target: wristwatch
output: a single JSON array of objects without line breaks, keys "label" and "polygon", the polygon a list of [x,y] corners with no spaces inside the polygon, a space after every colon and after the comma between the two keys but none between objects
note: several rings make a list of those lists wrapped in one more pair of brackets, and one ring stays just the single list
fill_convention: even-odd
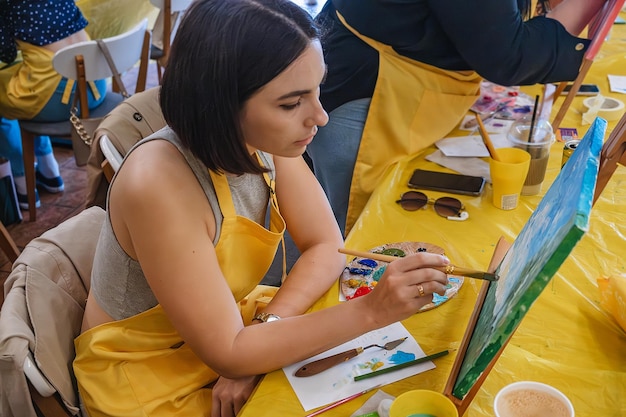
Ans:
[{"label": "wristwatch", "polygon": [[277,315],[270,313],[263,312],[258,314],[253,318],[253,321],[256,320],[263,322],[269,322],[279,320],[281,319],[281,317]]}]

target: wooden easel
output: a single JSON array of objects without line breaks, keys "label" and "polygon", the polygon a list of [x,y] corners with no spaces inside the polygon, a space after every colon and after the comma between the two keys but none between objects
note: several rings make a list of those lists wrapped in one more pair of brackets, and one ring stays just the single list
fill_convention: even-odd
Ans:
[{"label": "wooden easel", "polygon": [[[450,374],[443,393],[456,405],[460,417],[463,415],[471,403],[479,389],[508,343],[510,339],[510,336],[494,356],[484,371],[470,390],[463,398],[458,398],[453,395],[453,389],[458,377],[462,363],[467,351],[472,334],[474,330],[489,287],[489,281],[484,281],[482,285],[473,311],[471,316]],[[488,272],[494,272],[504,257],[511,245],[504,238],[500,238],[496,245],[491,261],[488,268]]]},{"label": "wooden easel", "polygon": [[[599,50],[626,1],[626,0],[609,0],[589,26],[589,35],[592,40],[584,56],[578,75],[574,81],[570,91],[565,98],[552,123],[553,129],[556,132],[575,97]],[[568,82],[561,82],[558,86],[553,96],[553,101],[555,101],[563,91]]]},{"label": "wooden easel", "polygon": [[607,140],[604,144],[600,155],[599,172],[593,199],[593,203],[595,203],[604,189],[610,178],[617,168],[618,163],[626,167],[626,112],[619,121]]},{"label": "wooden easel", "polygon": [[[454,389],[459,380],[459,376],[473,336],[476,331],[478,321],[485,308],[485,303],[490,286],[490,282],[483,282],[476,303],[468,324],[443,393],[455,404],[461,417],[466,411],[500,356],[508,344],[515,331],[513,330],[490,358],[484,369],[476,380],[469,388],[466,394],[461,398],[454,396]],[[626,165],[626,114],[625,114],[602,147],[599,157],[599,168],[593,198],[594,204],[602,192],[619,163]],[[495,272],[507,252],[512,245],[501,238],[497,244],[488,269],[489,272]],[[603,122],[605,127],[607,122]]]}]

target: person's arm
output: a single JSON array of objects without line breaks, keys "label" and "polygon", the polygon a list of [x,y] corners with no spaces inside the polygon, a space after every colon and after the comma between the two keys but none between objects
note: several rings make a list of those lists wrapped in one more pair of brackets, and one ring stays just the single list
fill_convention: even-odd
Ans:
[{"label": "person's arm", "polygon": [[553,8],[547,13],[546,17],[559,21],[569,33],[575,36],[579,35],[587,25],[591,21],[606,2],[606,0],[567,0],[561,2]]},{"label": "person's arm", "polygon": [[270,304],[265,311],[286,317],[302,314],[317,300],[324,294],[337,279],[345,266],[345,255],[339,254],[338,249],[343,247],[343,239],[332,211],[322,188],[303,158],[285,158],[274,156],[276,170],[276,189],[280,210],[287,224],[287,228],[301,254]]},{"label": "person's arm", "polygon": [[486,0],[477,7],[476,3],[456,0],[433,0],[428,2],[443,29],[465,61],[477,72],[487,80],[503,85],[521,85],[571,80],[577,76],[586,49],[591,41],[572,35],[594,16],[606,0],[567,0],[557,6],[548,17],[536,17],[524,22],[515,0]]},{"label": "person's arm", "polygon": [[[438,255],[422,253],[404,258],[390,264],[375,290],[365,296],[317,312],[244,327],[240,313],[220,268],[212,241],[215,225],[210,206],[197,180],[178,151],[169,143],[156,141],[142,145],[142,152],[133,152],[127,158],[111,188],[110,213],[116,235],[127,252],[138,259],[154,294],[175,328],[201,360],[221,375],[231,378],[262,374],[309,357],[375,329],[409,317],[431,300],[430,294],[437,292],[443,294],[447,278],[445,274],[428,266],[444,266],[448,260]],[[419,298],[418,285],[422,285],[428,296]]]}]

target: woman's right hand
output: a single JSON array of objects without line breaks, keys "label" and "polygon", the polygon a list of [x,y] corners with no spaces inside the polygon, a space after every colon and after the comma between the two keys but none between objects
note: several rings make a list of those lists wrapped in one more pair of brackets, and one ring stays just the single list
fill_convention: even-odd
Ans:
[{"label": "woman's right hand", "polygon": [[403,320],[412,315],[425,305],[432,302],[433,293],[444,295],[448,281],[447,274],[432,267],[443,267],[449,264],[449,260],[445,256],[423,252],[410,255],[392,262],[387,267],[377,286],[367,295],[363,298],[368,300],[364,303],[374,310],[375,317],[388,323]]}]

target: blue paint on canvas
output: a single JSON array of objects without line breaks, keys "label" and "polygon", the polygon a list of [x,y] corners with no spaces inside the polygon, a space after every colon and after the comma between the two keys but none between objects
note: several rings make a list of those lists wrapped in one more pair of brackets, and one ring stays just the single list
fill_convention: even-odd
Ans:
[{"label": "blue paint on canvas", "polygon": [[526,313],[583,235],[587,231],[599,166],[599,159],[607,124],[605,120],[597,118],[592,125],[537,207],[498,267],[499,281],[491,282],[453,390],[453,395],[461,400],[466,395],[520,323]]}]

